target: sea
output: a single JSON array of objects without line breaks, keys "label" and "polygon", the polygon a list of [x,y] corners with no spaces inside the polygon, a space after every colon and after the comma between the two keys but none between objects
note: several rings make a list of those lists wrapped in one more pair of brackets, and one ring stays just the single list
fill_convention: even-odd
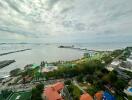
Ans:
[{"label": "sea", "polygon": [[111,51],[117,49],[121,49],[126,47],[128,46],[132,46],[132,42],[128,42],[130,43],[1,43],[0,46],[0,54],[15,51],[25,49],[32,49],[26,51],[13,53],[1,56],[0,57],[0,61],[9,60],[15,60],[16,62],[9,65],[5,67],[0,69],[0,77],[3,77],[9,75],[9,72],[14,69],[16,68],[20,68],[22,69],[28,64],[36,64],[40,65],[41,61],[46,61],[50,63],[50,62],[63,61],[69,61],[73,60],[80,59],[86,51],[78,50],[74,49],[62,48],[57,48],[61,45],[66,46],[70,46],[74,45],[74,47],[83,49],[87,48],[89,50],[99,50],[106,51],[104,50]]}]

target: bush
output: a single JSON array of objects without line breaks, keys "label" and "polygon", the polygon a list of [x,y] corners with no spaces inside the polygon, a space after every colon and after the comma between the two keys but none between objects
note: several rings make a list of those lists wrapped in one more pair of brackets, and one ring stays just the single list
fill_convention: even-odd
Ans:
[{"label": "bush", "polygon": [[71,84],[71,80],[67,80],[63,83],[66,85],[70,85]]},{"label": "bush", "polygon": [[76,78],[78,82],[83,82],[83,79],[84,75],[82,74],[78,76],[76,77],[78,78]]},{"label": "bush", "polygon": [[90,95],[94,96],[95,93],[101,90],[100,89],[100,88],[96,86],[91,86],[91,87],[87,89],[87,91]]},{"label": "bush", "polygon": [[44,84],[40,84],[36,86],[37,87],[32,89],[32,93],[31,100],[42,100],[42,96],[41,95],[43,91],[44,87]]},{"label": "bush", "polygon": [[5,90],[3,90],[1,91],[2,97],[6,99],[6,98],[13,92],[7,89]]},{"label": "bush", "polygon": [[67,88],[70,94],[73,99],[74,100],[79,100],[80,96],[82,95],[82,91],[76,86],[74,84],[70,84]]},{"label": "bush", "polygon": [[21,69],[19,68],[17,68],[15,69],[11,71],[10,70],[10,75],[13,76],[17,76],[21,71]]}]

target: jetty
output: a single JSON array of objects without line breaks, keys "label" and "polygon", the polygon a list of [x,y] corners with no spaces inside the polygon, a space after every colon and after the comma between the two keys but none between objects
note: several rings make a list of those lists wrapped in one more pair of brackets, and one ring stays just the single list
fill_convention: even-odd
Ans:
[{"label": "jetty", "polygon": [[94,50],[90,49],[92,50],[85,48],[79,48],[73,46],[73,45],[71,46],[60,46],[57,48],[65,48],[77,50],[82,51],[86,51],[90,52],[88,51],[93,52],[111,52],[109,51],[104,51]]},{"label": "jetty", "polygon": [[9,65],[10,65],[10,64],[15,62],[15,60],[3,60],[5,61],[0,61],[0,69]]},{"label": "jetty", "polygon": [[32,50],[30,49],[23,49],[21,50],[13,51],[5,53],[1,53],[0,56],[6,55],[14,53],[21,52],[29,50]]}]

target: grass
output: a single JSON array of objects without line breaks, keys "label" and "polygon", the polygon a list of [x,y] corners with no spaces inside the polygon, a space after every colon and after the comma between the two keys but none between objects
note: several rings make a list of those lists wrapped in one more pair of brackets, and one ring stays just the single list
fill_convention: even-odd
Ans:
[{"label": "grass", "polygon": [[31,92],[16,92],[7,100],[17,100],[16,98],[19,96],[20,96],[18,100],[25,100],[30,100],[31,94]]},{"label": "grass", "polygon": [[128,100],[132,100],[132,96],[128,96]]},{"label": "grass", "polygon": [[68,87],[67,87],[69,92],[73,99],[74,100],[79,100],[79,99],[82,94],[82,92],[78,87],[71,83]]},{"label": "grass", "polygon": [[0,100],[6,100],[1,94],[0,95]]}]

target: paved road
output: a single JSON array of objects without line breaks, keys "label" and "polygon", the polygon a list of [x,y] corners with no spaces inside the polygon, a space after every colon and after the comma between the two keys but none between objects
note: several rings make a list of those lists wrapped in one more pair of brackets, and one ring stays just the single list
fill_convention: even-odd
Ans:
[{"label": "paved road", "polygon": [[111,62],[119,60],[120,57],[124,55],[123,54],[126,52],[124,50],[120,55],[116,57],[108,64],[107,64],[105,68],[106,68],[106,69],[110,67],[115,68],[113,66],[109,66],[111,65]]}]

